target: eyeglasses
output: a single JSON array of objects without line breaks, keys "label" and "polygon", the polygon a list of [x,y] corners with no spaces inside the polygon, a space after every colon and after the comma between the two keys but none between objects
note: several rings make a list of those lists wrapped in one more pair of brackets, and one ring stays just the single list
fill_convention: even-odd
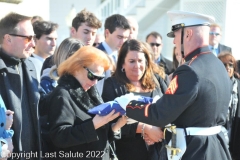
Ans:
[{"label": "eyeglasses", "polygon": [[211,35],[219,36],[221,34],[219,33],[213,32],[209,32],[210,36]]},{"label": "eyeglasses", "polygon": [[93,43],[94,48],[95,47],[101,44],[99,43]]},{"label": "eyeglasses", "polygon": [[150,43],[150,44],[153,48],[154,46],[158,47],[162,44],[156,43]]},{"label": "eyeglasses", "polygon": [[27,39],[27,42],[33,41],[32,40],[34,36],[30,35],[32,36],[27,36],[15,34],[8,34],[12,36],[23,37]]},{"label": "eyeglasses", "polygon": [[88,71],[87,77],[89,77],[87,78],[93,81],[96,80],[100,81],[101,80],[105,77],[104,75],[100,76],[97,75],[92,72],[92,71],[85,67],[82,67]]},{"label": "eyeglasses", "polygon": [[229,67],[229,68],[233,68],[233,64],[231,63],[223,63],[226,68]]}]

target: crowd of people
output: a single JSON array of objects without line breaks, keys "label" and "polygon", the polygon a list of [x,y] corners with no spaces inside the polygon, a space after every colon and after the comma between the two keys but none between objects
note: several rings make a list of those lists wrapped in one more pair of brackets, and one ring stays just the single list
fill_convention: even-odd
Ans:
[{"label": "crowd of people", "polygon": [[[72,26],[70,30],[70,37],[66,37],[58,46],[57,42],[59,25],[51,21],[47,21],[38,16],[30,17],[11,12],[0,20],[0,74],[0,119],[1,123],[0,134],[0,159],[79,159],[126,160],[193,160],[214,160],[240,160],[240,137],[240,88],[238,62],[233,56],[231,48],[220,43],[222,32],[220,27],[212,16],[196,13],[180,11],[171,11],[167,12],[172,24],[171,32],[166,33],[168,37],[173,38],[174,47],[172,51],[173,61],[166,58],[162,53],[163,43],[161,34],[154,30],[146,36],[145,42],[138,39],[138,22],[132,17],[116,14],[109,16],[103,23],[93,13],[85,9],[78,13],[72,21]],[[100,104],[114,102],[125,110],[126,114],[122,115],[114,109],[104,116],[87,112]],[[150,97],[153,101],[147,104],[139,100],[139,97]],[[99,34],[98,30],[104,23],[104,34]]]}]

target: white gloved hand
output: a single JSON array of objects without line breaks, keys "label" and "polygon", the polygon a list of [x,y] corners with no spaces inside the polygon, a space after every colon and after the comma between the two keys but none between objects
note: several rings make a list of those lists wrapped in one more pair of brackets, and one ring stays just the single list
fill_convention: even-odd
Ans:
[{"label": "white gloved hand", "polygon": [[156,95],[153,99],[152,103],[156,103],[157,100],[161,98],[160,97],[159,95]]},{"label": "white gloved hand", "polygon": [[119,97],[115,98],[115,102],[116,100],[120,106],[126,111],[126,107],[129,103],[129,102],[133,100],[137,100],[140,99],[141,96],[134,96],[134,94],[132,93],[128,93],[130,94],[126,94]]},{"label": "white gloved hand", "polygon": [[14,112],[10,110],[7,110],[6,113],[6,122],[5,129],[7,130],[11,128],[13,121],[13,116]]}]

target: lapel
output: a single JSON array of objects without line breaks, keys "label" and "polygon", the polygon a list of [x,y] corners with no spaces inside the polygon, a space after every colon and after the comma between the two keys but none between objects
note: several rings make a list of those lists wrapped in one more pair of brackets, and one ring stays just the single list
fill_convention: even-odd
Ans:
[{"label": "lapel", "polygon": [[30,98],[29,97],[29,102],[30,106],[35,105],[36,105],[36,101],[37,103],[40,97],[38,85],[39,87],[39,85],[36,74],[36,70],[32,62],[27,59],[25,60],[24,60],[22,64],[23,66],[23,71],[25,68],[25,72],[26,76],[25,75],[27,88],[28,95]]},{"label": "lapel", "polygon": [[105,52],[106,53],[107,53],[106,50],[102,44],[102,41],[99,46],[97,48]]},{"label": "lapel", "polygon": [[218,48],[219,53],[220,53],[224,50],[225,50],[224,46],[219,43]]},{"label": "lapel", "polygon": [[32,117],[31,118],[33,121],[34,126],[37,136],[38,134],[38,129],[39,125],[38,124],[39,116],[38,109],[38,105],[40,97],[39,91],[38,87],[39,85],[38,81],[36,77],[36,70],[32,62],[27,59],[25,59],[22,64],[23,72],[25,72],[25,76],[26,86],[28,97],[29,107],[31,114]]}]

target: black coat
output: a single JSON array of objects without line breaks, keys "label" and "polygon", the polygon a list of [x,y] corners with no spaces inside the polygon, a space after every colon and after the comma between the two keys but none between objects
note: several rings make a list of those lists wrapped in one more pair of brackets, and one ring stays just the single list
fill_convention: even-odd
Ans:
[{"label": "black coat", "polygon": [[236,114],[233,122],[232,127],[231,136],[229,144],[229,148],[233,158],[236,160],[240,160],[240,150],[239,152],[240,146],[240,80],[238,79],[237,78],[238,86],[238,101]]},{"label": "black coat", "polygon": [[159,63],[157,64],[160,66],[164,68],[166,74],[168,75],[172,73],[173,71],[174,73],[173,62],[164,57],[165,56],[160,55],[161,59]]},{"label": "black coat", "polygon": [[[206,47],[196,49],[185,57],[186,63],[177,68],[173,74],[173,78],[165,94],[155,103],[144,109],[139,109],[134,107],[137,103],[137,107],[142,104],[133,100],[131,106],[127,106],[126,113],[127,111],[127,116],[142,122],[162,127],[170,123],[175,125],[180,128],[191,127],[210,127],[220,125],[224,125],[226,122],[226,118],[231,92],[231,83],[224,66],[210,51],[207,45]],[[231,157],[222,132],[209,136],[186,136],[187,149],[182,158],[182,160],[226,160],[230,160]]]},{"label": "black coat", "polygon": [[[5,104],[7,109],[14,111],[13,120],[13,124],[12,128],[15,132],[13,138],[14,152],[24,151],[25,150],[22,146],[20,141],[21,137],[22,129],[25,122],[22,122],[23,116],[31,116],[29,117],[34,127],[27,127],[33,134],[37,143],[32,145],[39,151],[38,156],[41,150],[40,129],[38,109],[38,104],[40,97],[38,80],[37,82],[36,70],[32,62],[28,59],[24,59],[20,60],[9,56],[3,52],[2,48],[0,48],[0,92]],[[28,114],[22,110],[22,95],[23,91],[21,79],[22,79],[19,73],[19,69],[18,66],[21,62],[22,70],[25,80],[26,88],[25,92],[28,100],[29,110],[29,114]],[[36,157],[40,159],[39,156]]]},{"label": "black coat", "polygon": [[[81,153],[85,156],[79,159],[96,159],[109,160],[109,146],[108,139],[113,135],[109,128],[109,125],[107,124],[95,130],[94,125],[92,121],[93,115],[86,113],[89,109],[102,103],[103,102],[97,91],[95,87],[91,87],[88,91],[85,92],[78,81],[74,77],[69,75],[65,75],[60,78],[58,82],[58,86],[49,94],[48,101],[49,112],[48,116],[48,120],[50,128],[50,133],[49,133],[53,143],[56,148],[51,150],[59,153],[58,157],[64,160],[63,154],[77,153]],[[64,159],[74,159],[71,155],[70,157]]]},{"label": "black coat", "polygon": [[[116,153],[119,160],[158,160],[159,156],[158,155],[162,145],[161,143],[157,143],[149,147],[149,152],[147,149],[145,142],[142,137],[140,133],[136,133],[138,122],[136,121],[135,123],[129,124],[124,125],[121,129],[121,139],[117,140],[115,140],[116,149]],[[125,85],[117,81],[115,77],[109,77],[109,78],[105,80],[104,85],[102,96],[104,102],[111,101],[120,96],[129,93],[129,91],[127,90]],[[156,75],[159,82],[160,88],[157,87],[152,93],[152,97],[154,97],[157,95],[162,96],[162,94],[166,91],[167,87],[164,80],[157,75]]]}]

